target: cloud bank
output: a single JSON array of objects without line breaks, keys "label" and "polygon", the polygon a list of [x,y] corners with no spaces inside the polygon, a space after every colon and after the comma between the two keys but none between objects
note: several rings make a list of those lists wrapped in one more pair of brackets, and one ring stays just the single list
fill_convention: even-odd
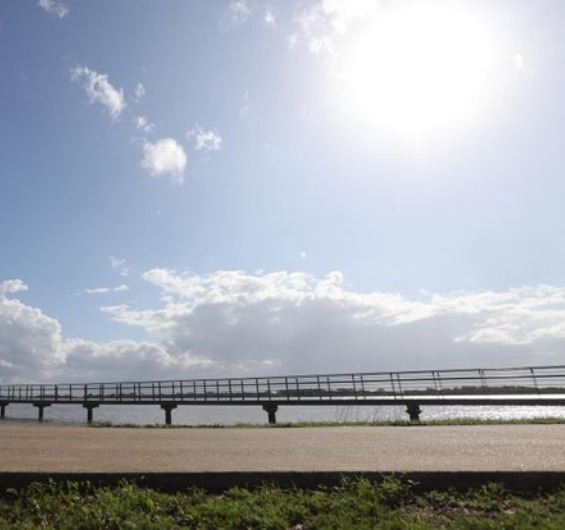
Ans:
[{"label": "cloud bank", "polygon": [[560,364],[565,343],[565,287],[526,286],[499,292],[424,293],[412,298],[395,293],[358,291],[348,286],[340,272],[334,272],[320,278],[301,272],[282,271],[263,274],[251,274],[240,271],[217,271],[205,276],[155,267],[141,275],[145,284],[159,293],[161,302],[148,308],[122,304],[102,307],[102,311],[117,323],[142,330],[147,338],[143,340],[121,340],[102,342],[65,337],[59,321],[16,298],[28,288],[21,280],[6,280],[0,286],[0,381],[66,381],[177,378],[303,373],[455,368],[518,365]]}]

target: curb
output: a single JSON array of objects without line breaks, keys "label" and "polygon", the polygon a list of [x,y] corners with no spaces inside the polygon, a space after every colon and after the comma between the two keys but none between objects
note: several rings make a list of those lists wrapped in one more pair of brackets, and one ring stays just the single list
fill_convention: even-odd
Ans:
[{"label": "curb", "polygon": [[124,481],[134,482],[140,486],[163,491],[174,492],[195,488],[201,488],[210,492],[220,492],[235,487],[253,488],[265,484],[277,485],[282,488],[314,489],[321,486],[330,487],[338,486],[345,478],[364,478],[378,483],[389,477],[395,477],[405,481],[413,482],[415,491],[445,490],[449,488],[460,490],[479,487],[488,483],[501,483],[507,490],[518,491],[542,491],[554,490],[565,485],[565,472],[547,472],[543,471],[523,472],[400,472],[358,472],[210,472],[188,473],[56,473],[6,472],[0,473],[0,492],[6,492],[9,488],[20,489],[32,483],[63,483],[68,481],[79,482],[89,482],[95,485],[115,486]]}]

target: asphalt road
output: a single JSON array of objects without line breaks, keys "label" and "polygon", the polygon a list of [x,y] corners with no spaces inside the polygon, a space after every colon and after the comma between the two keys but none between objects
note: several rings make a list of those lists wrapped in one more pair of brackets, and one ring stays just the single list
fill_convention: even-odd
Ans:
[{"label": "asphalt road", "polygon": [[487,471],[506,472],[552,471],[565,472],[565,425],[514,425],[382,427],[272,428],[244,429],[226,428],[155,429],[141,428],[96,428],[39,424],[0,423],[0,472],[67,473],[161,473],[250,472],[427,472]]}]

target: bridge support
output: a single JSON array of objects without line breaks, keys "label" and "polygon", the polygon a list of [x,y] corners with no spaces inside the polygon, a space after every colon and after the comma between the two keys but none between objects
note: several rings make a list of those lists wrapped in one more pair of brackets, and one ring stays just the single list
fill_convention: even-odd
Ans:
[{"label": "bridge support", "polygon": [[267,404],[263,404],[262,408],[268,415],[268,423],[271,424],[276,424],[276,413],[278,410],[278,404],[268,403]]},{"label": "bridge support", "polygon": [[421,409],[418,403],[407,403],[407,407],[406,411],[409,415],[410,421],[415,422],[421,421],[420,420]]},{"label": "bridge support", "polygon": [[95,403],[85,402],[87,403],[83,403],[83,407],[88,410],[87,411],[87,423],[92,425],[93,421],[93,409],[98,408],[100,404],[99,403]]},{"label": "bridge support", "polygon": [[165,412],[165,421],[166,425],[171,425],[172,423],[172,410],[174,410],[178,406],[174,403],[161,403],[161,407]]},{"label": "bridge support", "polygon": [[7,402],[0,402],[0,419],[5,419],[5,410],[9,403]]},{"label": "bridge support", "polygon": [[35,402],[37,403],[33,403],[33,406],[38,408],[38,421],[42,423],[44,416],[44,409],[51,406],[51,403]]}]

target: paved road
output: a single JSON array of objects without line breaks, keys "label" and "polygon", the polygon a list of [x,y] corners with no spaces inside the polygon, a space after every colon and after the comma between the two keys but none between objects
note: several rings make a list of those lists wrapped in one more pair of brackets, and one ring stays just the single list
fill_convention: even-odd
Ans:
[{"label": "paved road", "polygon": [[291,472],[381,472],[404,471],[414,472],[461,471],[565,471],[565,425],[430,426],[410,427],[337,427],[333,428],[223,429],[147,429],[74,427],[43,424],[17,424],[0,422],[0,472],[87,473]]}]

